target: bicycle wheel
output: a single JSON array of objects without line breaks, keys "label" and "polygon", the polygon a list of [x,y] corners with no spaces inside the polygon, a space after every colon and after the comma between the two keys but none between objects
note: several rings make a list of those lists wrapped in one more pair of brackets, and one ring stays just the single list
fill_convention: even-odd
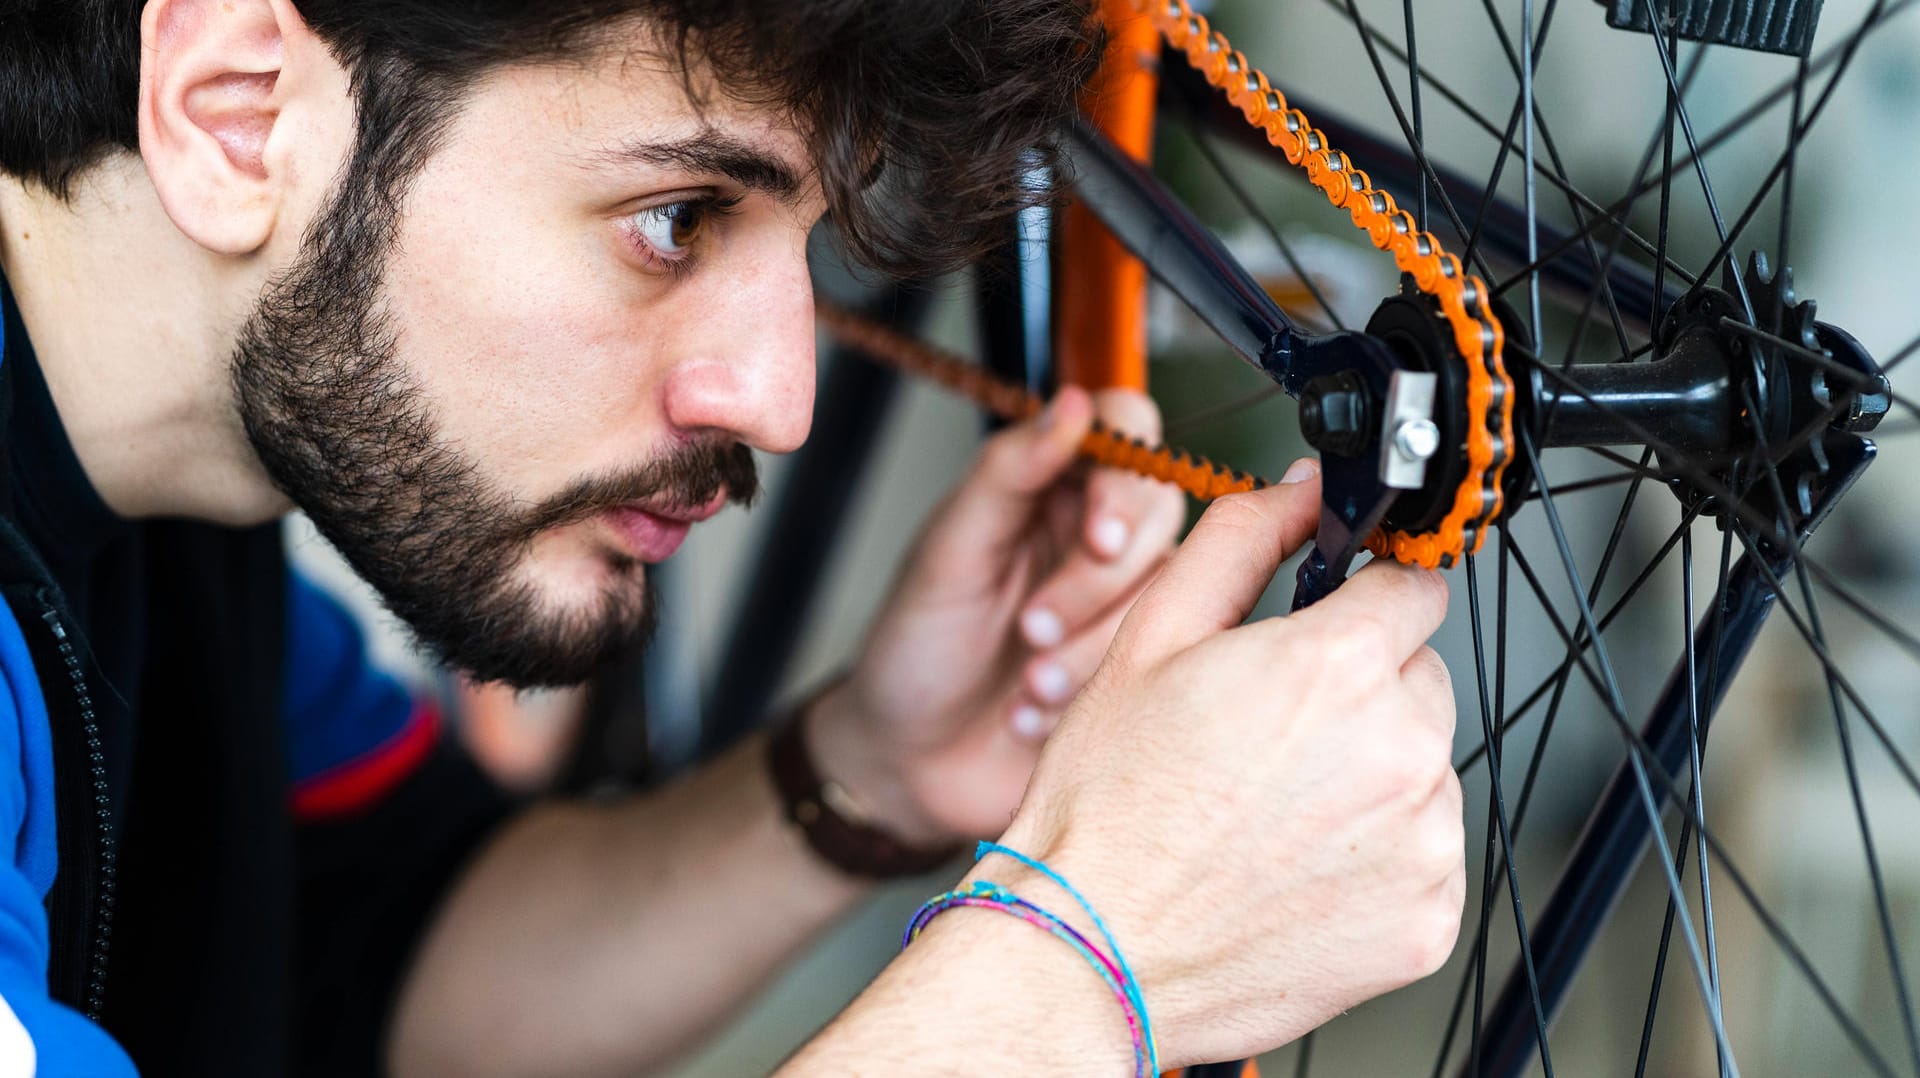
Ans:
[{"label": "bicycle wheel", "polygon": [[[1361,549],[1454,568],[1456,639],[1442,642],[1463,692],[1459,766],[1470,793],[1471,894],[1460,952],[1438,977],[1343,1017],[1270,1062],[1270,1073],[1709,1073],[1920,1073],[1920,1041],[1908,959],[1920,893],[1920,791],[1912,694],[1920,597],[1899,453],[1914,444],[1920,410],[1886,379],[1920,346],[1915,317],[1897,303],[1898,260],[1920,237],[1900,205],[1899,140],[1847,141],[1914,99],[1911,0],[1846,3],[1504,0],[1415,11],[1411,0],[1219,6],[1213,17],[1240,41],[1267,28],[1273,52],[1237,51],[1183,0],[1154,0],[1146,15],[1164,35],[1162,163],[1187,202],[1089,132],[1071,133],[1079,199],[1258,374],[1257,389],[1205,389],[1199,412],[1172,403],[1194,372],[1166,363],[1154,376],[1171,432],[1204,433],[1227,419],[1301,433],[1326,460],[1327,521],[1297,584],[1304,601],[1335,585]],[[1354,236],[1401,284],[1329,290],[1274,217]],[[1235,215],[1259,223],[1314,299],[1284,305],[1186,205],[1223,230]],[[1249,155],[1312,184],[1287,191]]]}]

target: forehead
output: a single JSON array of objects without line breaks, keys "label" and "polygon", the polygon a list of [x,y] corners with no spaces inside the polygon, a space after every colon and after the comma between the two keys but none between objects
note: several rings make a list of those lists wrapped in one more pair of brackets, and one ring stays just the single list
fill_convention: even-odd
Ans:
[{"label": "forehead", "polygon": [[593,174],[623,174],[645,169],[717,175],[795,202],[812,192],[814,172],[807,140],[789,111],[731,96],[695,54],[687,67],[655,45],[647,31],[636,31],[634,36],[561,61],[510,64],[489,72],[471,88],[452,136],[488,145],[490,152],[505,152]]}]

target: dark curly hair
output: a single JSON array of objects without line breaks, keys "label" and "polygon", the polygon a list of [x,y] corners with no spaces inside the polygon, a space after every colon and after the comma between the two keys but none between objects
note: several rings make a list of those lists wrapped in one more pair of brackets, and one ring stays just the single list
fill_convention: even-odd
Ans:
[{"label": "dark curly hair", "polygon": [[[293,0],[303,17],[351,73],[359,115],[353,167],[369,169],[395,203],[474,78],[500,65],[580,54],[601,45],[625,20],[642,19],[660,29],[683,72],[704,60],[730,96],[787,112],[808,136],[832,216],[850,253],[874,268],[906,276],[949,269],[993,244],[1007,215],[1048,193],[1022,177],[1053,161],[1052,134],[1099,60],[1099,30],[1085,0]],[[64,196],[77,176],[109,151],[135,149],[141,0],[0,0],[0,169]]]}]

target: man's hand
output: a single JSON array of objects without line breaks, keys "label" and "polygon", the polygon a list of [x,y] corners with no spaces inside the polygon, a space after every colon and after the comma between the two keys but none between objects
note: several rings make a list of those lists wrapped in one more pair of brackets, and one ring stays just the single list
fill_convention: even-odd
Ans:
[{"label": "man's hand", "polygon": [[[1433,972],[1457,939],[1465,887],[1461,789],[1448,761],[1455,710],[1447,672],[1424,641],[1443,619],[1447,591],[1437,574],[1383,561],[1366,566],[1332,596],[1298,614],[1241,625],[1283,560],[1313,535],[1319,511],[1318,471],[1304,461],[1276,488],[1217,501],[1126,616],[1106,658],[1046,746],[1016,820],[1001,841],[1054,865],[1099,908],[1140,980],[1165,1067],[1251,1056],[1288,1042],[1351,1006]],[[1057,941],[995,913],[960,910],[938,919],[831,1028],[780,1071],[782,1076],[1038,1069],[1044,1073],[1129,1074],[1122,1013],[1086,964]],[[993,880],[1091,930],[1071,900],[1043,877],[996,855],[979,863],[970,878]],[[929,999],[938,999],[940,1022],[924,1021]]]},{"label": "man's hand", "polygon": [[889,830],[910,841],[931,843],[959,836],[994,837],[1007,826],[1048,733],[1098,665],[1131,602],[1165,561],[1183,519],[1184,498],[1169,486],[1111,470],[1079,471],[1074,454],[1098,410],[1111,427],[1157,440],[1160,417],[1147,397],[1122,391],[1102,391],[1096,400],[1078,388],[1066,388],[1040,417],[1002,431],[987,442],[971,474],[931,518],[848,680],[820,699],[809,717],[809,735],[823,772],[849,789]]},{"label": "man's hand", "polygon": [[[1241,625],[1282,560],[1312,536],[1319,511],[1318,482],[1309,480],[1216,502],[1125,620],[1104,665],[1074,704],[1048,747],[1006,843],[1050,861],[1090,895],[1135,963],[1169,1064],[1250,1056],[1289,1041],[1350,1006],[1429,974],[1443,962],[1457,938],[1465,886],[1461,788],[1449,762],[1455,708],[1447,670],[1425,641],[1443,619],[1448,591],[1438,574],[1382,560],[1367,565],[1330,597],[1298,614]],[[1060,910],[1065,900],[1006,860],[988,857],[975,871]]]}]

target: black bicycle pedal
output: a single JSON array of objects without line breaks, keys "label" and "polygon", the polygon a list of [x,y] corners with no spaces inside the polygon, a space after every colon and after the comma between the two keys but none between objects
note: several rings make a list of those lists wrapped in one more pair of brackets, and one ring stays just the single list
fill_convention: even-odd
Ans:
[{"label": "black bicycle pedal", "polygon": [[1616,28],[1647,32],[1651,29],[1650,13],[1658,13],[1662,35],[1675,35],[1684,40],[1807,57],[1824,0],[1596,0],[1608,7],[1608,23]]}]

